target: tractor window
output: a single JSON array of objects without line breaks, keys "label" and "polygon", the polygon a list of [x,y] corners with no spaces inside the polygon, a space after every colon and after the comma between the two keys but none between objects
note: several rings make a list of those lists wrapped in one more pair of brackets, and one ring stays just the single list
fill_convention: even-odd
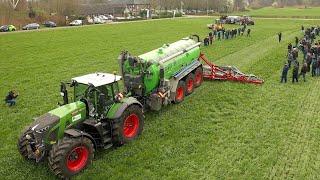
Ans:
[{"label": "tractor window", "polygon": [[106,96],[106,100],[110,100],[108,99],[112,98],[112,93],[111,89],[109,85],[106,85],[98,87],[99,91],[100,91]]},{"label": "tractor window", "polygon": [[74,99],[75,101],[80,100],[80,98],[84,96],[85,92],[88,87],[87,85],[83,84],[78,84],[74,86],[74,97],[75,95]]},{"label": "tractor window", "polygon": [[118,94],[119,92],[119,87],[117,82],[112,84],[113,88],[114,95]]}]

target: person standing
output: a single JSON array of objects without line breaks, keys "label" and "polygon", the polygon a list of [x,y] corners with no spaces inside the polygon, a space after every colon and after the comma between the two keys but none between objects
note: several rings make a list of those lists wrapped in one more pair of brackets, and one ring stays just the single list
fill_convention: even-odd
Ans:
[{"label": "person standing", "polygon": [[209,44],[209,37],[208,36],[204,38],[204,46],[208,46]]},{"label": "person standing", "polygon": [[295,47],[298,47],[299,39],[296,35],[295,40]]},{"label": "person standing", "polygon": [[251,30],[252,29],[248,28],[247,33],[247,37],[250,37]]},{"label": "person standing", "polygon": [[282,82],[287,83],[287,76],[289,68],[289,65],[287,64],[285,64],[282,71],[281,79],[280,83],[284,83]]},{"label": "person standing", "polygon": [[294,81],[298,82],[299,68],[300,67],[296,64],[295,63],[292,73],[293,73],[292,76],[292,83],[296,82]]},{"label": "person standing", "polygon": [[301,30],[303,34],[305,29],[303,25],[302,24],[301,29]]},{"label": "person standing", "polygon": [[289,43],[288,46],[288,52],[291,52],[293,47],[291,43]]},{"label": "person standing", "polygon": [[281,42],[282,38],[282,32],[279,32],[278,34],[278,38],[279,44]]},{"label": "person standing", "polygon": [[316,74],[317,62],[316,58],[313,58],[312,60],[311,67],[311,71],[312,77],[316,76]]},{"label": "person standing", "polygon": [[306,78],[305,78],[307,71],[307,63],[304,63],[301,69],[300,75],[302,75],[304,82],[306,82]]},{"label": "person standing", "polygon": [[288,67],[290,68],[291,67],[291,63],[294,61],[293,54],[294,53],[290,52],[288,54]]},{"label": "person standing", "polygon": [[209,40],[211,46],[213,43],[213,35],[211,31],[209,34]]}]

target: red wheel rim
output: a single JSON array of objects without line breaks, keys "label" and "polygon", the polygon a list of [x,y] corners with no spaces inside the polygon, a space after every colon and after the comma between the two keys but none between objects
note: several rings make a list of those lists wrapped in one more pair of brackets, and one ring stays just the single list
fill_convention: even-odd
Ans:
[{"label": "red wheel rim", "polygon": [[88,160],[89,154],[89,150],[84,146],[80,146],[76,147],[68,154],[67,159],[67,167],[70,171],[75,172],[76,172],[82,169],[86,166]]},{"label": "red wheel rim", "polygon": [[187,91],[190,93],[193,89],[194,83],[193,79],[189,79],[187,83]]},{"label": "red wheel rim", "polygon": [[180,101],[181,100],[182,100],[184,95],[184,91],[183,87],[178,87],[176,91],[176,100]]},{"label": "red wheel rim", "polygon": [[125,119],[123,128],[124,136],[127,138],[131,138],[135,136],[136,136],[137,133],[139,128],[139,118],[136,114],[132,114]]},{"label": "red wheel rim", "polygon": [[200,84],[202,79],[202,75],[201,72],[197,72],[196,74],[195,81],[198,86]]}]

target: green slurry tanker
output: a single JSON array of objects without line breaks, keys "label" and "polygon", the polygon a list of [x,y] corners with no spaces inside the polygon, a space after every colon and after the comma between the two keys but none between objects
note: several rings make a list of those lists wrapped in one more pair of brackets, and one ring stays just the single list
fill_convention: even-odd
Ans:
[{"label": "green slurry tanker", "polygon": [[[171,44],[166,44],[155,50],[139,56],[132,56],[127,52],[122,52],[119,57],[119,61],[121,76],[105,73],[95,73],[73,78],[70,82],[61,82],[60,89],[63,100],[59,107],[35,119],[33,123],[24,130],[18,141],[18,149],[21,155],[26,159],[39,162],[47,158],[49,167],[55,175],[61,178],[68,178],[78,173],[87,167],[92,161],[94,156],[94,152],[99,149],[106,149],[116,146],[120,146],[135,139],[142,132],[144,123],[144,112],[147,110],[153,110],[158,111],[162,107],[171,103],[179,103],[183,101],[185,97],[193,92],[195,88],[201,85],[203,78],[203,72],[202,65],[198,60],[200,53],[200,46],[199,37],[192,36]],[[120,92],[118,84],[122,79],[124,83],[124,91]]]}]

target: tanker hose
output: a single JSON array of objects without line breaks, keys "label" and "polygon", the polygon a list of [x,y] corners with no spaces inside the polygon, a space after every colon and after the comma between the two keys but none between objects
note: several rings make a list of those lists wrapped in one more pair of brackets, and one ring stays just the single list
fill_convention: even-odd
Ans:
[{"label": "tanker hose", "polygon": [[202,42],[200,41],[200,37],[197,35],[196,34],[192,35],[192,36],[197,38],[198,42]]}]

